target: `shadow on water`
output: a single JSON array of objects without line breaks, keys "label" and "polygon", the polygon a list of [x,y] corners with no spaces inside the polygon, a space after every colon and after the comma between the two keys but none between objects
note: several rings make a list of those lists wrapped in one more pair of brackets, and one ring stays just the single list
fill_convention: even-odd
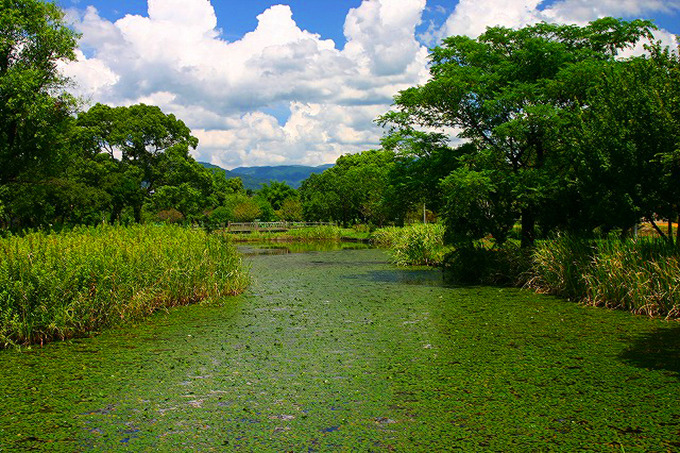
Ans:
[{"label": "shadow on water", "polygon": [[430,286],[439,288],[448,286],[445,283],[441,272],[433,269],[401,269],[397,270],[375,270],[359,274],[349,275],[343,278],[354,280],[362,280],[370,282],[403,284],[421,286]]},{"label": "shadow on water", "polygon": [[652,370],[663,370],[674,373],[676,378],[680,379],[680,326],[668,328],[663,328],[638,336],[630,347],[618,357],[624,362],[637,367]]}]

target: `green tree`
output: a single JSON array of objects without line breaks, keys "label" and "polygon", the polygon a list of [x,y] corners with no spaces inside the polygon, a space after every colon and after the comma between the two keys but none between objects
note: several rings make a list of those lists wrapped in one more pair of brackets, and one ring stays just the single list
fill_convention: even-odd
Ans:
[{"label": "green tree", "polygon": [[[143,202],[163,186],[178,187],[185,183],[191,184],[191,190],[180,191],[186,195],[195,190],[202,192],[207,197],[211,190],[213,182],[209,172],[194,161],[189,154],[189,148],[195,149],[199,141],[192,136],[189,128],[172,114],[164,114],[159,107],[142,104],[125,107],[114,107],[98,104],[78,116],[78,125],[81,129],[80,134],[89,145],[115,159],[120,159],[124,167],[134,167],[141,172],[142,181],[138,188],[139,196],[130,198],[136,221],[140,221]],[[178,190],[163,189],[163,204],[171,199],[180,200],[175,196],[165,196],[171,192],[176,195]]]},{"label": "green tree", "polygon": [[385,193],[388,181],[388,175],[394,162],[394,152],[387,150],[372,150],[357,154],[350,154],[342,156],[337,160],[336,165],[320,174],[313,174],[301,184],[300,193],[305,219],[312,221],[338,221],[346,225],[357,222],[366,222],[383,225],[389,217],[385,202]]},{"label": "green tree", "polygon": [[[579,115],[579,127],[574,129],[574,141],[578,143],[579,155],[574,161],[579,178],[575,179],[580,196],[585,200],[578,208],[587,221],[604,229],[616,227],[629,229],[643,218],[653,223],[657,217],[674,220],[678,216],[680,199],[678,153],[680,146],[680,106],[680,62],[677,54],[656,45],[649,48],[649,55],[633,58],[613,65],[602,72],[597,85],[592,91],[589,108]],[[664,232],[657,228],[659,233],[672,241],[672,231]],[[571,217],[579,219],[574,212]]]},{"label": "green tree", "polygon": [[430,211],[437,213],[442,209],[444,202],[439,182],[460,166],[459,157],[469,152],[472,145],[467,145],[454,149],[449,146],[449,138],[444,134],[419,131],[411,128],[393,130],[382,139],[382,148],[395,152],[394,163],[388,177],[388,182],[385,194],[385,202],[391,216],[401,222],[410,210],[422,212],[424,203]]},{"label": "green tree", "polygon": [[299,199],[295,198],[287,198],[281,205],[280,210],[276,211],[277,216],[282,220],[287,221],[303,221],[303,207]]},{"label": "green tree", "polygon": [[74,60],[78,35],[65,25],[63,12],[54,4],[35,0],[1,0],[0,5],[0,168],[0,185],[18,181],[33,175],[53,173],[67,147],[67,139],[71,125],[71,113],[75,105],[74,99],[64,91],[67,81],[61,74],[58,68],[59,63]]},{"label": "green tree", "polygon": [[[649,21],[625,21],[607,18],[595,21],[584,27],[543,23],[515,30],[500,27],[490,28],[477,39],[456,36],[445,39],[443,45],[432,50],[431,80],[424,85],[403,91],[395,98],[396,110],[381,117],[380,122],[403,128],[423,126],[437,128],[449,127],[462,129],[460,136],[470,140],[478,153],[468,162],[470,171],[492,170],[497,178],[511,178],[513,207],[522,222],[522,244],[527,247],[533,243],[536,223],[546,205],[552,203],[554,191],[566,184],[565,163],[569,163],[569,143],[565,143],[563,131],[569,124],[573,111],[582,109],[587,101],[589,90],[601,68],[614,63],[618,52],[637,43],[641,38],[650,37],[653,26]],[[476,231],[488,233],[491,228],[480,225]],[[491,187],[486,193],[492,194],[496,191]]]},{"label": "green tree", "polygon": [[271,205],[274,210],[280,210],[284,201],[288,199],[296,199],[298,196],[297,191],[293,188],[289,186],[284,182],[270,181],[270,184],[262,184],[261,188],[258,192],[259,196],[267,200]]}]

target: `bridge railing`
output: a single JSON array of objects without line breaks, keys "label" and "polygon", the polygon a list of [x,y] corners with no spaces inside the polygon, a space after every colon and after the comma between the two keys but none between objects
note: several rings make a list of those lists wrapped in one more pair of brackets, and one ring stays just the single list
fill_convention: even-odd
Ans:
[{"label": "bridge railing", "polygon": [[226,230],[229,232],[246,232],[269,231],[287,231],[292,229],[296,229],[321,226],[336,226],[336,223],[324,222],[288,222],[285,221],[281,222],[228,222]]}]

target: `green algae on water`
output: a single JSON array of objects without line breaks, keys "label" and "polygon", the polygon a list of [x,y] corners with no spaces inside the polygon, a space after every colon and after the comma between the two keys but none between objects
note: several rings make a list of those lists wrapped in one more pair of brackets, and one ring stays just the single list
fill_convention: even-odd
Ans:
[{"label": "green algae on water", "polygon": [[605,310],[585,308],[557,299],[514,289],[482,287],[462,288],[444,286],[439,272],[422,268],[398,270],[380,250],[350,250],[249,257],[254,281],[250,290],[218,307],[190,306],[154,315],[148,324],[106,332],[101,337],[54,344],[42,349],[1,352],[0,451],[186,451],[583,451],[674,451],[680,448],[680,328],[675,324]]}]

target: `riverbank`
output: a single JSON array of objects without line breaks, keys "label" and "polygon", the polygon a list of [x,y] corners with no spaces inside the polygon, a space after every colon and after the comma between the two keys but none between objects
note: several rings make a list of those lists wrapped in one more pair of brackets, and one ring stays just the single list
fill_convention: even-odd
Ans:
[{"label": "riverbank", "polygon": [[417,224],[402,228],[388,228],[377,230],[373,235],[374,243],[390,248],[395,263],[403,266],[426,265],[442,268],[448,279],[457,284],[466,285],[493,285],[514,286],[532,289],[540,293],[555,295],[588,305],[627,310],[637,314],[672,319],[680,319],[680,248],[662,238],[642,237],[635,240],[607,239],[595,240],[564,236],[555,239],[538,241],[533,249],[521,249],[513,240],[496,247],[490,239],[459,248],[445,245],[443,225],[433,224]]}]

